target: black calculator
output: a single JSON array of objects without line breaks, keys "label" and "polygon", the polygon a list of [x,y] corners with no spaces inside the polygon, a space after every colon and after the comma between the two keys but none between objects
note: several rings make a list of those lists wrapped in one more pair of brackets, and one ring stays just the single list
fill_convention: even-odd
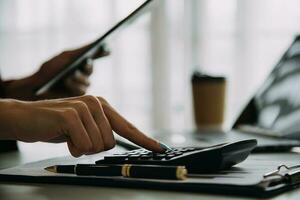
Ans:
[{"label": "black calculator", "polygon": [[225,143],[213,146],[203,148],[199,147],[182,147],[172,148],[163,153],[156,153],[143,149],[139,149],[111,155],[109,156],[105,156],[103,159],[96,161],[96,164],[106,165],[129,164],[153,165],[172,166],[185,166],[190,174],[196,173],[211,172],[227,169],[245,160],[256,146],[258,141],[254,140],[245,140],[232,143]]}]

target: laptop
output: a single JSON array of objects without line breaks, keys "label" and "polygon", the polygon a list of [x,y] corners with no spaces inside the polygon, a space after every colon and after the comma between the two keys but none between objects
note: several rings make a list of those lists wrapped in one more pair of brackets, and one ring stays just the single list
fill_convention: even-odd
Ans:
[{"label": "laptop", "polygon": [[298,35],[281,58],[275,67],[238,118],[234,125],[232,130],[226,133],[217,133],[219,132],[203,134],[199,133],[194,133],[194,136],[199,140],[205,140],[214,143],[238,140],[250,139],[250,138],[258,140],[258,145],[255,151],[269,152],[280,151],[287,151],[294,147],[300,147],[300,35]]}]

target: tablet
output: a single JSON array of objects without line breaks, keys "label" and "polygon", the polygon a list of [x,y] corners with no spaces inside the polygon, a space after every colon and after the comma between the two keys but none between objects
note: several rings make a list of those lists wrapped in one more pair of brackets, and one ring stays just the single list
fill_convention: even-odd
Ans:
[{"label": "tablet", "polygon": [[132,12],[126,17],[110,29],[92,44],[90,48],[84,52],[74,60],[60,72],[53,77],[49,80],[45,81],[46,83],[39,87],[36,91],[36,95],[42,94],[43,93],[47,91],[66,76],[70,74],[83,65],[81,64],[84,62],[88,59],[93,57],[99,50],[103,45],[105,42],[112,34],[128,25],[134,21],[142,14],[147,10],[154,0],[147,0],[140,6]]}]

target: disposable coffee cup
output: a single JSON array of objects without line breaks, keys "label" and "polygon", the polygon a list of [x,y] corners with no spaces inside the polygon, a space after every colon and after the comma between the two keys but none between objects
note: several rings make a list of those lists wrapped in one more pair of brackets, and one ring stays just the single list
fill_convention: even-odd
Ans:
[{"label": "disposable coffee cup", "polygon": [[197,72],[193,74],[192,80],[193,98],[195,121],[198,130],[212,131],[219,130],[223,130],[225,109],[226,85],[226,77],[218,77],[210,76]]}]

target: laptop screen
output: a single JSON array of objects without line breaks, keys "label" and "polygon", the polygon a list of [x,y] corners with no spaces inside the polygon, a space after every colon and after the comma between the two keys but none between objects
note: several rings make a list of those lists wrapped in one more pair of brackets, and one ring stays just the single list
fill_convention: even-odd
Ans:
[{"label": "laptop screen", "polygon": [[258,111],[258,118],[257,125],[260,127],[273,130],[280,136],[285,136],[295,138],[300,138],[300,36],[298,36],[284,55],[280,61],[271,73],[262,87],[254,98],[254,102]]}]

